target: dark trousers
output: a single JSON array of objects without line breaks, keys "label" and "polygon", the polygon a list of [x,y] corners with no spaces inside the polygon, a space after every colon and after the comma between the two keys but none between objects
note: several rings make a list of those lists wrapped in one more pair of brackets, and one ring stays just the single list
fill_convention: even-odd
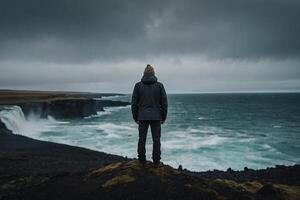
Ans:
[{"label": "dark trousers", "polygon": [[161,122],[158,120],[140,120],[139,123],[139,132],[138,151],[138,157],[140,161],[145,161],[146,159],[146,147],[145,149],[147,135],[149,124],[151,128],[151,129],[153,144],[152,158],[154,162],[159,162],[161,158],[160,156],[161,154],[161,146],[160,142],[161,132]]}]

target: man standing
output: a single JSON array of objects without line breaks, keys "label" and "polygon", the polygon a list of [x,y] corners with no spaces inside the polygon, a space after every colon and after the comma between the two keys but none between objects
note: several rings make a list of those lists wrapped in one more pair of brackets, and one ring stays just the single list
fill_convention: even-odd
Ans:
[{"label": "man standing", "polygon": [[143,165],[146,161],[146,147],[145,149],[147,133],[150,124],[151,129],[153,144],[152,158],[154,165],[158,166],[160,163],[161,147],[160,143],[161,131],[161,125],[165,122],[167,115],[168,106],[167,97],[163,84],[157,81],[154,70],[152,66],[148,64],[144,70],[144,74],[140,82],[136,83],[134,89],[132,96],[131,107],[133,118],[138,125],[139,134],[138,149],[138,159]]}]

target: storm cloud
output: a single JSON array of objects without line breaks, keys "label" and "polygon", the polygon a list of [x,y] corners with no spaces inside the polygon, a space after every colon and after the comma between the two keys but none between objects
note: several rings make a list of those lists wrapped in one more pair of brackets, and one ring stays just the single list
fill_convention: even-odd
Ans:
[{"label": "storm cloud", "polygon": [[164,1],[122,0],[103,1],[95,0],[0,0],[0,87],[21,88],[88,90],[109,90],[127,92],[131,90],[132,84],[140,77],[143,67],[148,63],[153,63],[162,79],[172,91],[198,91],[283,90],[300,90],[300,38],[300,2],[296,0],[232,0],[228,1],[206,0],[168,0]]}]

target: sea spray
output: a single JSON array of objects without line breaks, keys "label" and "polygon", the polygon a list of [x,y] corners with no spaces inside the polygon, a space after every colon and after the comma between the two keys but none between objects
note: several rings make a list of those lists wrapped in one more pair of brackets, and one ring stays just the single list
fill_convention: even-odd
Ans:
[{"label": "sea spray", "polygon": [[7,129],[11,130],[13,133],[18,134],[22,134],[23,129],[25,122],[26,124],[26,119],[22,110],[19,106],[1,106],[0,109],[1,109],[0,114],[0,120],[6,125]]},{"label": "sea spray", "polygon": [[100,117],[104,115],[109,115],[113,113],[111,112],[115,112],[121,110],[119,109],[123,109],[130,108],[130,105],[126,106],[122,106],[112,107],[106,107],[102,108],[105,110],[103,111],[98,111],[96,115],[92,115],[87,117],[84,117],[84,119],[88,119]]},{"label": "sea spray", "polygon": [[40,139],[40,134],[49,131],[54,127],[60,124],[64,123],[68,123],[69,122],[56,121],[53,117],[49,116],[48,119],[42,119],[32,114],[30,115],[26,118],[22,110],[19,106],[0,106],[0,120],[4,123],[7,128],[7,129],[11,130],[14,134],[18,134],[31,137],[33,138]]}]

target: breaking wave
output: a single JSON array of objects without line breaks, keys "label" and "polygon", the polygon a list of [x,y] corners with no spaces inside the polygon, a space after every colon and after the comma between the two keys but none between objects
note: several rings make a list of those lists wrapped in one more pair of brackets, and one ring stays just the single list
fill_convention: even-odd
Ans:
[{"label": "breaking wave", "polygon": [[22,110],[19,106],[1,106],[0,109],[0,120],[4,123],[7,128],[7,129],[11,130],[14,134],[18,134],[35,138],[37,138],[41,133],[49,131],[54,127],[60,124],[65,123],[69,123],[67,122],[57,121],[52,117],[50,116],[46,119],[41,119],[37,116],[31,115],[27,118],[25,116]]},{"label": "breaking wave", "polygon": [[26,120],[24,114],[19,106],[3,106],[1,107],[0,116],[0,120],[6,125],[7,129],[11,130],[12,132],[16,134],[20,134],[23,132],[23,128],[26,122]]},{"label": "breaking wave", "polygon": [[122,109],[128,108],[131,106],[129,105],[125,106],[111,107],[104,107],[104,111],[98,111],[96,115],[92,115],[84,118],[87,119],[88,119],[100,117],[105,115],[109,115],[113,113],[114,112],[118,111]]}]

